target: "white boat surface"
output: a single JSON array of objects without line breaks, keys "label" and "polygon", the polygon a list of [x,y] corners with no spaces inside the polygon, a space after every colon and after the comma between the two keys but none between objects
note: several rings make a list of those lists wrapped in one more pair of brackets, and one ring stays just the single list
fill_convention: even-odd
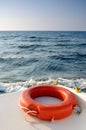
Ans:
[{"label": "white boat surface", "polygon": [[19,105],[19,99],[21,92],[10,93],[2,94],[0,96],[0,129],[3,130],[86,130],[86,93],[82,92],[77,94],[75,90],[71,88],[66,88],[73,92],[77,100],[77,104],[81,107],[81,113],[77,113],[73,111],[73,113],[69,116],[64,119],[58,120],[52,122],[50,121],[46,121],[40,120],[36,118],[30,117],[29,115],[29,121],[26,121],[24,115],[25,113],[20,109],[18,103]]}]

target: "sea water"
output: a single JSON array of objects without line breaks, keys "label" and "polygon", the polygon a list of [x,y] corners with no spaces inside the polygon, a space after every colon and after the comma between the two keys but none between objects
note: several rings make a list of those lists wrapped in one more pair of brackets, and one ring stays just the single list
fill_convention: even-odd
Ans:
[{"label": "sea water", "polygon": [[68,87],[73,87],[76,85],[81,89],[85,89],[86,87],[86,31],[0,31],[0,92],[6,93],[8,92],[12,92],[20,90],[23,88],[28,87],[32,85],[42,84],[49,83],[47,84],[52,84],[55,82],[53,81],[58,81],[59,84],[64,85]]}]

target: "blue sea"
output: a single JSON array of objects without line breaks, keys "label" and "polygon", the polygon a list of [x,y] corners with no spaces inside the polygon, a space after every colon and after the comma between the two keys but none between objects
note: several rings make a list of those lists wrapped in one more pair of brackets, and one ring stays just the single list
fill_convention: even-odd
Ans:
[{"label": "blue sea", "polygon": [[80,89],[85,90],[86,88],[86,31],[0,31],[0,92],[2,93],[6,93],[10,92],[19,91],[23,88],[28,87],[32,85],[43,84],[48,83],[53,84],[57,80],[60,85],[64,85],[68,87],[75,87],[76,84]]}]

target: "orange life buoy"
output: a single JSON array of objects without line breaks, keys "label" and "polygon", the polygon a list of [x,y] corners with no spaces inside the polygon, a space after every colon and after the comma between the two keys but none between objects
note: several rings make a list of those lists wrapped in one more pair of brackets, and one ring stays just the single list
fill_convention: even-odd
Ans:
[{"label": "orange life buoy", "polygon": [[[34,86],[27,89],[23,91],[20,97],[20,106],[22,106],[22,108],[26,113],[29,110],[33,112],[30,113],[28,112],[30,115],[35,116],[40,119],[45,120],[50,120],[54,119],[55,120],[64,118],[68,116],[72,113],[73,108],[76,104],[76,99],[72,92],[71,92],[68,90],[64,88],[58,86],[50,85],[37,85],[39,86]],[[62,101],[58,103],[59,102],[52,104],[47,104],[41,103],[37,101],[33,100],[37,97],[41,97],[42,96],[50,96],[58,98],[62,100]],[[25,108],[27,109],[24,109]],[[35,112],[37,113],[34,113]]]}]

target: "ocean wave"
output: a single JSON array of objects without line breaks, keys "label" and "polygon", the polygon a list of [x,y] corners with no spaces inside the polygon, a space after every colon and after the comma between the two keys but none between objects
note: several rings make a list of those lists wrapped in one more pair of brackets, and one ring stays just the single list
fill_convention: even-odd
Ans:
[{"label": "ocean wave", "polygon": [[81,61],[82,59],[80,58],[86,58],[86,53],[80,52],[75,52],[75,55],[78,59],[79,57]]},{"label": "ocean wave", "polygon": [[67,42],[65,43],[70,42],[72,41],[68,39],[64,39],[62,40],[57,41],[59,42],[62,43],[60,42],[64,43]]},{"label": "ocean wave", "polygon": [[30,45],[26,45],[22,44],[24,45],[19,45],[18,48],[23,49],[32,49],[33,50],[40,47],[40,48],[45,47],[44,45],[34,44]]},{"label": "ocean wave", "polygon": [[86,47],[86,42],[82,43],[79,43],[79,46],[84,47]]},{"label": "ocean wave", "polygon": [[31,39],[37,38],[39,37],[34,36],[30,36]]}]

